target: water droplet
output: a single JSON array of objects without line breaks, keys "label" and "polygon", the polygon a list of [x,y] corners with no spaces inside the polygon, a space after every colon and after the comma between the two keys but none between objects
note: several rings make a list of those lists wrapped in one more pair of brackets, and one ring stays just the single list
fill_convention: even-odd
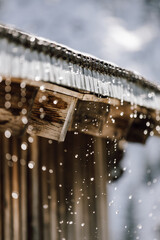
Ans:
[{"label": "water droplet", "polygon": [[129,199],[132,199],[132,195],[131,196],[130,194]]},{"label": "water droplet", "polygon": [[46,166],[42,166],[42,171],[46,171]]},{"label": "water droplet", "polygon": [[84,227],[85,225],[85,223],[81,223],[81,226]]},{"label": "water droplet", "polygon": [[58,102],[58,100],[54,100],[53,103],[54,104],[56,105]]},{"label": "water droplet", "polygon": [[40,76],[35,76],[35,81],[40,81]]},{"label": "water droplet", "polygon": [[140,114],[139,117],[141,119],[143,119],[143,114]]},{"label": "water droplet", "polygon": [[48,209],[48,204],[44,204],[43,207],[44,209]]},{"label": "water droplet", "polygon": [[31,169],[33,169],[35,165],[35,162],[31,161],[28,163],[28,167]]},{"label": "water droplet", "polygon": [[21,88],[25,88],[26,87],[26,83],[25,82],[21,82],[20,86]]},{"label": "water droplet", "polygon": [[11,131],[10,130],[6,130],[4,134],[6,138],[10,138],[11,136]]},{"label": "water droplet", "polygon": [[40,86],[40,90],[42,91],[46,88],[43,86],[44,85]]},{"label": "water droplet", "polygon": [[6,153],[6,158],[7,160],[11,160],[12,157],[10,153]]},{"label": "water droplet", "polygon": [[28,122],[28,120],[26,116],[23,116],[22,119],[23,124],[27,124]]},{"label": "water droplet", "polygon": [[155,177],[153,180],[154,185],[156,182],[157,184],[157,179]]},{"label": "water droplet", "polygon": [[147,135],[148,131],[146,128],[144,131],[144,135]]},{"label": "water droplet", "polygon": [[27,109],[23,108],[22,111],[23,116],[24,115],[27,114]]},{"label": "water droplet", "polygon": [[154,136],[154,132],[152,130],[150,133],[150,136]]},{"label": "water droplet", "polygon": [[146,122],[146,126],[149,127],[150,126],[150,122]]},{"label": "water droplet", "polygon": [[49,141],[48,139],[48,143],[51,144],[54,142],[50,139]]},{"label": "water droplet", "polygon": [[94,181],[94,180],[93,176],[91,179],[90,177],[90,181]]},{"label": "water droplet", "polygon": [[12,156],[12,161],[15,162],[19,161],[18,160],[18,157],[15,155]]},{"label": "water droplet", "polygon": [[110,206],[114,203],[113,199],[110,203],[109,201],[109,206]]},{"label": "water droplet", "polygon": [[111,118],[113,119],[111,119],[112,123],[115,123],[115,119]]},{"label": "water droplet", "polygon": [[8,109],[11,107],[11,103],[8,101],[6,101],[5,104],[5,108]]},{"label": "water droplet", "polygon": [[138,223],[137,228],[141,230],[142,229],[142,225],[140,223],[139,225]]},{"label": "water droplet", "polygon": [[160,131],[160,126],[158,124],[156,127],[156,131],[160,132],[158,131]]},{"label": "water droplet", "polygon": [[49,169],[49,173],[53,173],[53,170],[51,169]]},{"label": "water droplet", "polygon": [[21,144],[21,148],[22,150],[26,150],[27,148],[27,142],[26,144],[25,142]]},{"label": "water droplet", "polygon": [[19,195],[18,192],[14,192],[16,191],[12,192],[12,198],[14,199],[18,199]]},{"label": "water droplet", "polygon": [[30,143],[33,143],[33,137],[29,137],[28,140]]}]

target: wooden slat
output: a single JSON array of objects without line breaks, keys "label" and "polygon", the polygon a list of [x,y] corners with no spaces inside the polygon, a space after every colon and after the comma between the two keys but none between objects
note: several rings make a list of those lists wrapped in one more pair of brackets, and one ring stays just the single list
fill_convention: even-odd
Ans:
[{"label": "wooden slat", "polygon": [[48,164],[47,163],[48,168],[48,172],[47,170],[48,176],[48,181],[49,188],[48,186],[49,192],[49,200],[48,198],[49,205],[48,209],[50,214],[50,221],[49,219],[50,227],[50,239],[58,239],[58,233],[57,229],[58,227],[57,210],[58,206],[57,199],[56,182],[56,176],[55,159],[55,142],[51,141],[50,141],[49,145],[48,143],[47,152],[50,157],[48,162],[48,158],[47,160]]},{"label": "wooden slat", "polygon": [[[56,182],[57,200],[57,208],[58,226],[58,237],[59,239],[66,238],[67,234],[67,221],[68,221],[66,213],[67,211],[67,206],[65,198],[65,188],[67,188],[67,186],[65,180],[65,175],[63,166],[64,162],[63,155],[63,145],[61,144],[55,144],[56,157],[55,161],[56,161],[55,167],[56,175]],[[60,165],[61,164],[63,165]]]},{"label": "wooden slat", "polygon": [[[22,240],[26,240],[28,239],[27,222],[27,173],[28,169],[27,160],[27,148],[25,151],[21,149],[19,149],[19,153],[20,159],[19,157],[20,165],[20,199],[20,203],[21,203],[20,208],[20,212],[21,230],[21,234],[20,235]],[[27,135],[23,136],[22,140],[23,144],[24,142],[27,143]]]},{"label": "wooden slat", "polygon": [[15,138],[13,138],[12,143],[12,159],[13,163],[12,172],[12,181],[11,179],[12,187],[12,194],[11,192],[12,198],[12,205],[13,223],[13,240],[20,240],[20,231],[21,227],[20,216],[20,202],[19,198],[20,192],[19,170],[18,169],[19,165],[18,152],[18,147],[17,142]]},{"label": "wooden slat", "polygon": [[41,190],[40,186],[39,177],[40,173],[39,162],[39,143],[37,137],[34,137],[33,142],[31,145],[31,156],[30,160],[32,161],[28,161],[28,164],[31,163],[33,164],[33,168],[31,168],[27,171],[30,171],[30,184],[31,184],[28,189],[28,194],[31,194],[32,198],[32,202],[31,209],[32,213],[31,220],[32,231],[32,235],[31,239],[38,240],[43,239],[41,234],[41,230],[43,233],[43,231],[41,228],[41,222],[40,205],[41,197],[39,200],[39,191]]},{"label": "wooden slat", "polygon": [[[3,159],[2,157],[4,172],[4,177],[3,181],[4,187],[3,185],[4,197],[4,204],[5,202],[4,209],[4,239],[11,240],[12,240],[12,233],[13,227],[12,229],[11,214],[11,206],[12,208],[11,201],[11,177],[10,175],[11,169],[10,169],[12,165],[11,156],[10,141],[7,139],[1,134],[1,138],[3,142],[4,146],[3,151]],[[7,227],[10,226],[9,228]]]},{"label": "wooden slat", "polygon": [[39,90],[34,102],[31,112],[30,117],[28,129],[28,133],[53,139],[59,141],[64,141],[65,136],[71,121],[72,117],[75,107],[76,103],[76,99],[70,96],[65,95],[57,93],[58,92],[52,92],[48,90],[43,91]]},{"label": "wooden slat", "polygon": [[107,157],[106,152],[106,146],[105,141],[104,139],[96,138],[94,141],[94,152],[95,150],[94,157],[96,165],[95,170],[95,184],[94,182],[97,200],[96,203],[96,208],[97,228],[97,238],[101,239],[103,240],[108,239],[108,228],[107,230],[108,225],[107,208],[108,208],[107,203],[106,183],[106,175],[107,171],[106,161]]},{"label": "wooden slat", "polygon": [[[0,153],[0,234],[1,238],[4,238],[4,208],[5,204],[4,197],[4,170],[3,157],[4,153],[3,150],[1,150]],[[0,138],[0,143],[1,149],[4,149],[4,147],[3,138]]]},{"label": "wooden slat", "polygon": [[47,158],[48,153],[47,155],[46,152],[48,147],[48,143],[47,139],[40,139],[40,146],[39,156],[40,166],[39,170],[40,174],[40,183],[42,194],[42,205],[40,206],[42,210],[43,232],[43,239],[50,239],[50,222],[49,224],[50,218],[49,207],[48,190],[48,180],[49,182],[47,171],[48,173],[48,162],[51,160]]},{"label": "wooden slat", "polygon": [[[104,140],[87,135],[69,132],[64,143],[60,143],[39,137],[35,137],[32,139],[28,140],[29,136],[17,137],[7,139],[1,135],[4,146],[4,151],[2,159],[4,169],[3,182],[3,187],[5,207],[0,219],[2,228],[4,228],[4,239],[43,240],[49,240],[53,239],[57,240],[68,239],[72,240],[91,239],[106,239],[107,233],[107,212],[103,211],[107,208],[106,190],[107,172],[107,166],[106,159],[110,160],[105,152],[106,146]],[[13,191],[19,193],[18,199],[14,199],[12,195]],[[108,150],[112,151],[111,146],[114,148],[112,144],[108,144]],[[3,231],[0,231],[0,239],[3,239]],[[27,144],[25,149],[23,143]],[[33,168],[30,167],[33,162]],[[12,157],[12,161],[8,160]]]}]

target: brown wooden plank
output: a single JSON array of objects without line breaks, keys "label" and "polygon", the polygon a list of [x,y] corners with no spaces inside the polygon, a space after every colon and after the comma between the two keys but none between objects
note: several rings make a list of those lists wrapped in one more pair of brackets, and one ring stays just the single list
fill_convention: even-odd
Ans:
[{"label": "brown wooden plank", "polygon": [[28,194],[31,194],[32,197],[31,202],[31,208],[30,210],[32,214],[31,216],[31,220],[32,232],[31,239],[37,240],[41,240],[42,239],[41,232],[42,231],[40,223],[41,223],[40,206],[40,202],[39,193],[40,189],[39,174],[40,169],[39,168],[39,145],[38,139],[39,138],[35,137],[33,138],[33,142],[30,147],[31,149],[31,157],[28,162],[29,170],[27,171],[30,171],[30,184],[31,184],[28,189]]},{"label": "brown wooden plank", "polygon": [[[21,224],[20,233],[20,239],[25,240],[29,239],[28,238],[28,233],[27,229],[28,225],[27,220],[27,173],[28,169],[27,160],[27,154],[28,148],[27,144],[27,148],[26,150],[22,150],[20,147],[19,151],[20,171],[20,220]],[[20,142],[19,140],[20,143],[27,143],[27,136],[25,134]]]},{"label": "brown wooden plank", "polygon": [[28,129],[28,133],[53,139],[59,141],[64,141],[65,136],[72,118],[72,114],[73,114],[75,108],[76,100],[75,98],[54,92],[46,90],[44,91],[39,90],[34,102],[34,104],[31,111]]},{"label": "brown wooden plank", "polygon": [[[49,155],[48,151],[48,140],[46,139],[40,138],[40,145],[39,154],[40,168],[39,168],[41,179],[40,178],[40,183],[42,194],[42,204],[40,207],[42,208],[42,212],[43,230],[43,239],[51,239],[50,234],[50,217],[49,206],[48,191],[49,186],[48,181],[49,181],[48,176],[48,163],[52,158],[53,157]],[[47,150],[47,154],[46,153]]]},{"label": "brown wooden plank", "polygon": [[19,176],[19,172],[18,168],[19,163],[18,154],[18,145],[17,140],[18,139],[14,138],[12,140],[12,160],[13,164],[12,171],[12,194],[11,192],[12,198],[12,205],[13,223],[13,239],[16,240],[20,240],[20,229],[21,225],[20,220],[20,198],[19,200],[20,195],[20,191]]},{"label": "brown wooden plank", "polygon": [[[4,137],[1,133],[1,137],[4,145],[3,152],[3,157],[2,162],[3,160],[4,174],[4,199],[5,203],[4,208],[4,239],[11,240],[12,240],[12,227],[11,210],[11,192],[12,194],[11,187],[11,176],[10,174],[12,166],[11,156],[10,141]],[[7,227],[10,226],[9,228]]]},{"label": "brown wooden plank", "polygon": [[88,134],[92,134],[95,136],[101,136],[102,134],[103,126],[107,119],[107,116],[109,112],[109,105],[107,105],[104,103],[93,102],[87,101],[78,101],[78,103],[76,107],[77,110],[75,111],[71,128],[72,131],[76,131],[83,132]]},{"label": "brown wooden plank", "polygon": [[96,195],[97,199],[95,203],[96,204],[96,208],[97,228],[97,238],[104,240],[108,239],[108,230],[107,228],[108,224],[107,209],[108,207],[107,202],[107,198],[106,187],[107,189],[106,182],[106,175],[107,171],[106,161],[107,157],[106,152],[106,147],[105,140],[101,138],[95,138],[94,143],[94,151],[95,151],[94,155],[95,163],[96,163],[95,168],[95,180],[94,187],[95,185]]},{"label": "brown wooden plank", "polygon": [[4,151],[4,145],[3,138],[0,134],[1,138],[0,136],[0,144],[1,148],[0,155],[0,239],[4,239],[4,208],[5,210],[4,191],[5,188],[4,183],[5,185],[4,178],[4,153],[3,149]]},{"label": "brown wooden plank", "polygon": [[50,218],[49,222],[50,226],[50,239],[58,239],[58,233],[57,229],[58,227],[57,208],[58,207],[57,200],[56,181],[56,177],[55,158],[55,148],[56,143],[53,141],[49,140],[48,143],[47,152],[49,156],[49,159],[47,159],[47,163],[48,169],[47,168],[48,180],[48,209],[50,214]]}]

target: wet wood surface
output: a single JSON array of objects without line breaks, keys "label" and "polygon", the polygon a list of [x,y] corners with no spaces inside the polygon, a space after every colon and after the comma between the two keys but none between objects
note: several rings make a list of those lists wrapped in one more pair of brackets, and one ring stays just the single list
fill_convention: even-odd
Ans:
[{"label": "wet wood surface", "polygon": [[106,138],[131,141],[136,142],[145,143],[146,139],[151,135],[159,135],[160,131],[157,127],[160,113],[153,110],[138,106],[132,105],[130,103],[119,101],[121,100],[110,98],[102,98],[88,93],[78,92],[49,83],[18,79],[14,78],[10,79],[5,78],[0,83],[0,131],[4,132],[7,130],[13,135],[21,135],[26,131],[32,135],[37,135],[59,141],[64,141],[67,131],[74,131],[81,132],[95,136]]},{"label": "wet wood surface", "polygon": [[[104,139],[96,138],[82,134],[68,133],[64,143],[58,143],[45,138],[37,137],[32,138],[28,135],[21,137],[12,137],[7,140],[3,134],[0,135],[0,140],[2,144],[0,159],[1,166],[0,171],[1,180],[0,183],[0,204],[1,208],[0,221],[0,239],[9,240],[15,240],[19,239],[30,240],[57,240],[68,239],[73,240],[92,239],[97,239],[106,240],[108,232],[107,227],[107,202],[106,183],[107,179],[106,146],[106,142]],[[26,144],[26,149],[23,144]]]},{"label": "wet wood surface", "polygon": [[19,79],[3,79],[0,83],[0,142],[1,146],[0,159],[0,239],[9,240],[47,240],[51,239],[58,240],[107,239],[107,203],[106,182],[116,180],[122,173],[120,166],[120,161],[123,155],[122,143],[126,140],[136,142],[144,143],[151,134],[159,135],[160,131],[157,127],[160,118],[158,112],[138,106],[132,106],[128,103],[109,98],[101,98],[88,93],[78,92],[51,84]]}]

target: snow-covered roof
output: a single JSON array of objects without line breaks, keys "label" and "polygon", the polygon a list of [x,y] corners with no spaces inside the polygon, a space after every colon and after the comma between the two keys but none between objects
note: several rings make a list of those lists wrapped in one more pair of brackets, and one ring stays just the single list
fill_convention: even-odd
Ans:
[{"label": "snow-covered roof", "polygon": [[0,25],[0,74],[5,76],[23,78],[32,80],[49,82],[79,90],[89,91],[94,94],[97,94],[102,97],[111,97],[149,108],[160,110],[160,88],[142,77],[132,72],[116,66],[104,61],[88,55],[80,53],[69,48],[43,38],[37,37],[33,35],[25,33],[14,28],[3,25]]}]

